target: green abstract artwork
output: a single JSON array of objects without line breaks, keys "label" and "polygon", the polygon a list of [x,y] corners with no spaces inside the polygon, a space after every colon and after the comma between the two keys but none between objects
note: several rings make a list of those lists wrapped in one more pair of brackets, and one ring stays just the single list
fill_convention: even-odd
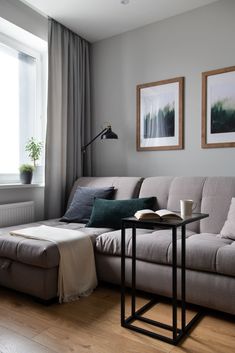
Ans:
[{"label": "green abstract artwork", "polygon": [[174,103],[170,104],[165,105],[161,110],[161,108],[157,111],[153,113],[149,112],[144,117],[144,138],[168,137],[174,136],[175,134],[175,112]]},{"label": "green abstract artwork", "polygon": [[211,107],[211,132],[212,134],[221,133],[226,133],[235,132],[235,99],[227,97],[222,100],[217,100]]}]

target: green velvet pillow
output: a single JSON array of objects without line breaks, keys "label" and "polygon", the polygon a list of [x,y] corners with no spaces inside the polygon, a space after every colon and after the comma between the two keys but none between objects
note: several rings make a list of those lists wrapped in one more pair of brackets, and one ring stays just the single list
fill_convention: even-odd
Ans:
[{"label": "green velvet pillow", "polygon": [[117,229],[121,229],[121,222],[122,218],[134,216],[135,212],[142,209],[153,209],[156,202],[156,197],[150,197],[148,198],[143,198],[123,200],[109,200],[96,198],[94,202],[92,211],[91,216],[89,221],[86,225],[86,227],[104,227]]}]

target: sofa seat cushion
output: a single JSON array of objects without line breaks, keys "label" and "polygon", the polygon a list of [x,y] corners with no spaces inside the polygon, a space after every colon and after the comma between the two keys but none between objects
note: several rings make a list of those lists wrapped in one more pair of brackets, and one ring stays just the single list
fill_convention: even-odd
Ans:
[{"label": "sofa seat cushion", "polygon": [[[231,240],[218,238],[215,234],[205,233],[200,234],[195,234],[188,238],[186,242],[186,268],[190,269],[211,272],[218,272],[218,260],[217,255],[219,250],[224,247],[231,243]],[[179,239],[177,242],[177,262],[180,267],[181,251],[181,242]],[[172,243],[169,248],[168,255],[168,263],[171,264],[172,262]]]},{"label": "sofa seat cushion", "polygon": [[[188,230],[186,232],[187,239],[186,242],[186,268],[193,270],[203,271],[231,276],[235,276],[235,242],[228,239],[223,239],[213,234],[208,233],[198,234]],[[171,229],[153,231],[149,230],[137,229],[136,242],[136,257],[140,260],[159,264],[172,265],[172,240]],[[96,238],[96,251],[102,254],[120,256],[121,254],[121,231],[113,231],[101,235]],[[131,239],[132,233],[131,229],[126,229],[126,255],[131,258],[132,250],[132,243]],[[178,229],[177,236],[177,258],[178,266],[181,266],[181,231]]]},{"label": "sofa seat cushion", "polygon": [[34,266],[44,268],[52,268],[58,266],[60,257],[59,252],[57,246],[53,243],[48,241],[23,238],[25,237],[13,236],[9,235],[9,232],[13,230],[29,227],[35,227],[43,224],[54,227],[77,230],[81,231],[89,235],[94,243],[97,236],[104,232],[110,231],[112,229],[104,228],[84,228],[85,224],[75,223],[70,223],[60,222],[58,219],[54,220],[45,221],[23,225],[9,227],[0,229],[0,258],[10,259],[15,261]]},{"label": "sofa seat cushion", "polygon": [[0,258],[5,258],[9,259],[26,264],[39,267],[46,268],[52,268],[58,266],[59,262],[59,253],[56,245],[50,242],[41,240],[28,239],[21,237],[17,236],[17,237],[8,234],[0,236]]},{"label": "sofa seat cushion", "polygon": [[[171,244],[172,237],[171,234],[171,230],[167,229],[154,231],[145,229],[136,229],[136,255],[137,259],[150,262],[162,264],[168,264],[168,250]],[[121,254],[121,231],[119,230],[117,231],[110,232],[100,235],[96,240],[96,251],[104,254],[120,256]],[[126,256],[131,257],[132,251],[132,229],[126,229]],[[194,232],[187,230],[187,237],[191,236]],[[179,229],[177,236],[180,239],[180,231]]]},{"label": "sofa seat cushion", "polygon": [[216,267],[217,265],[217,271],[218,273],[227,275],[234,276],[235,278],[235,241],[233,241],[233,242],[218,249],[217,256]]}]

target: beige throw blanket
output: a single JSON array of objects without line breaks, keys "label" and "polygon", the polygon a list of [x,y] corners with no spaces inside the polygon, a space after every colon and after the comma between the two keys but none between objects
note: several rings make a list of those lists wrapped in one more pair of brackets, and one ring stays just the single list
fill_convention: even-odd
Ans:
[{"label": "beige throw blanket", "polygon": [[37,227],[28,228],[12,231],[10,234],[14,236],[19,236],[27,238],[37,239],[49,241],[55,243],[58,247],[60,255],[59,271],[58,276],[58,290],[59,302],[67,302],[75,300],[82,296],[89,295],[97,285],[97,281],[94,256],[93,246],[89,236],[79,231],[65,229],[63,228],[56,228],[42,225]]}]

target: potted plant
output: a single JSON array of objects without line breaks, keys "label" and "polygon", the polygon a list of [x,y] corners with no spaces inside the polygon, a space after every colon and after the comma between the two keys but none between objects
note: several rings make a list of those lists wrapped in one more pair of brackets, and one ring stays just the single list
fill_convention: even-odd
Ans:
[{"label": "potted plant", "polygon": [[32,162],[33,162],[34,166],[34,169],[36,166],[36,161],[39,160],[42,151],[43,145],[43,143],[41,142],[37,142],[32,136],[28,141],[25,148],[26,152],[28,152],[28,155]]},{"label": "potted plant", "polygon": [[[25,151],[28,152],[28,156],[31,160],[33,162],[33,166],[29,164],[24,164],[20,166],[20,179],[23,184],[30,184],[32,180],[33,174],[33,172],[37,172],[37,168],[36,163],[39,159],[42,151],[43,145],[43,143],[39,141],[38,143],[35,139],[36,138],[31,137],[30,140],[29,138],[25,147]],[[39,180],[35,180],[36,178],[34,177],[34,183],[38,181]]]},{"label": "potted plant", "polygon": [[33,163],[34,167],[33,177],[33,181],[34,183],[38,183],[42,181],[43,177],[42,175],[43,171],[43,168],[37,165],[37,162],[40,158],[42,151],[43,147],[43,143],[39,141],[36,141],[36,139],[32,137],[28,140],[28,141],[25,147],[26,152],[28,152],[28,156]]},{"label": "potted plant", "polygon": [[32,165],[26,164],[24,164],[19,167],[20,172],[20,179],[23,185],[24,184],[31,184],[33,173],[34,167]]}]

